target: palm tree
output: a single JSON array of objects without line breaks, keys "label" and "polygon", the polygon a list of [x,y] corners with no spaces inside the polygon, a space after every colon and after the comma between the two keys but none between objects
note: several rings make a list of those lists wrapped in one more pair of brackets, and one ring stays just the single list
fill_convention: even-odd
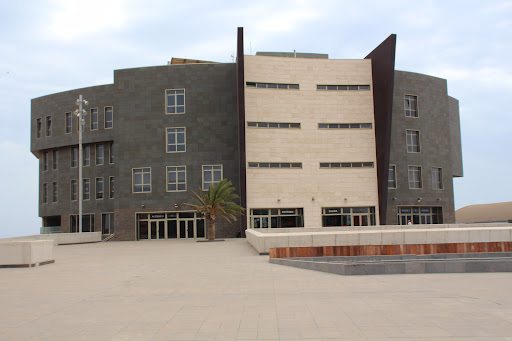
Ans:
[{"label": "palm tree", "polygon": [[208,240],[211,241],[215,239],[215,220],[220,217],[230,222],[238,220],[237,219],[236,215],[241,214],[245,209],[231,201],[239,196],[233,193],[232,193],[235,189],[230,181],[226,179],[223,179],[214,186],[210,185],[208,191],[204,192],[200,190],[199,194],[193,191],[195,204],[190,204],[186,203],[185,205],[190,207],[203,214],[203,216],[208,220]]}]

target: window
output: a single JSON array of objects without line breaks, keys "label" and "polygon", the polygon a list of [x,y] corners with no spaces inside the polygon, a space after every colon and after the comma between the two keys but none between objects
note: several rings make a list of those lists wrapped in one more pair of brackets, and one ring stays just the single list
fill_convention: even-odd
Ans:
[{"label": "window", "polygon": [[300,123],[285,123],[265,122],[248,122],[248,127],[267,128],[299,128],[300,130],[301,126]]},{"label": "window", "polygon": [[43,171],[47,171],[48,170],[49,158],[49,154],[48,152],[44,152],[43,155]]},{"label": "window", "polygon": [[412,189],[421,189],[422,187],[422,182],[421,167],[417,166],[409,166],[408,169],[408,174],[409,188]]},{"label": "window", "polygon": [[180,114],[185,113],[185,89],[170,89],[166,91],[166,114]]},{"label": "window", "polygon": [[36,134],[37,138],[40,138],[41,137],[42,125],[41,118],[38,118],[36,121]]},{"label": "window", "polygon": [[249,168],[302,168],[302,163],[287,163],[257,162],[249,162]]},{"label": "window", "polygon": [[322,208],[322,227],[339,226],[371,226],[376,224],[375,213],[375,207],[338,207],[334,208]]},{"label": "window", "polygon": [[406,136],[407,152],[410,153],[419,153],[420,151],[420,135],[419,131],[413,130],[407,130],[406,132]]},{"label": "window", "polygon": [[89,200],[90,198],[90,179],[83,179],[83,200]]},{"label": "window", "polygon": [[408,117],[418,117],[418,103],[417,96],[411,95],[406,95],[404,96],[405,116]]},{"label": "window", "polygon": [[54,150],[53,153],[53,159],[52,166],[54,170],[57,170],[58,168],[58,150]]},{"label": "window", "polygon": [[96,178],[96,199],[103,199],[104,187],[104,182],[102,177],[100,178]]},{"label": "window", "polygon": [[113,128],[113,107],[105,107],[104,112],[104,127],[105,129],[109,129]]},{"label": "window", "polygon": [[114,144],[112,141],[109,145],[109,162],[110,164],[114,164]]},{"label": "window", "polygon": [[398,219],[398,225],[408,225],[410,221],[413,225],[420,224],[439,224],[443,223],[442,207],[416,206],[410,206],[406,207],[401,206],[397,207]]},{"label": "window", "polygon": [[223,177],[223,169],[222,165],[203,165],[203,176],[202,187],[204,191],[208,190],[210,185],[215,186]]},{"label": "window", "polygon": [[370,90],[370,86],[368,85],[317,85],[317,90]]},{"label": "window", "polygon": [[73,201],[74,201],[78,200],[78,184],[77,180],[71,180],[70,187],[70,200]]},{"label": "window", "polygon": [[97,144],[96,147],[96,165],[103,165],[104,163],[104,145],[102,144]]},{"label": "window", "polygon": [[319,123],[318,126],[319,129],[367,129],[371,129],[372,127],[372,123]]},{"label": "window", "polygon": [[167,169],[167,192],[182,191],[186,191],[186,166],[173,167],[169,166]]},{"label": "window", "polygon": [[109,198],[112,199],[114,198],[114,178],[115,177],[111,176],[109,178]]},{"label": "window", "polygon": [[48,201],[48,185],[47,183],[43,183],[42,194],[42,201],[43,203],[47,203]]},{"label": "window", "polygon": [[250,82],[246,82],[246,86],[249,88],[260,88],[281,89],[299,89],[299,84],[289,84],[269,83],[262,83]]},{"label": "window", "polygon": [[282,209],[272,208],[267,208],[263,209],[250,209],[250,228],[283,228],[304,227],[304,213],[302,208],[286,208]]},{"label": "window", "polygon": [[88,145],[86,146],[84,146],[83,153],[83,166],[90,166],[90,146]]},{"label": "window", "polygon": [[[83,214],[82,217],[82,232],[94,232],[94,214]],[[70,231],[73,233],[79,232],[79,225],[78,223],[79,219],[79,215],[70,215]]]},{"label": "window", "polygon": [[67,112],[69,113],[65,113],[65,133],[68,134],[72,132],[72,116],[71,112]]},{"label": "window", "polygon": [[396,171],[396,167],[395,165],[391,165],[389,166],[388,177],[388,188],[397,188]]},{"label": "window", "polygon": [[371,162],[335,162],[333,163],[320,163],[320,168],[373,168],[375,163]]},{"label": "window", "polygon": [[52,134],[52,120],[51,116],[47,116],[46,119],[46,136],[51,136]]},{"label": "window", "polygon": [[178,152],[186,152],[186,132],[185,128],[167,128],[166,140],[167,148],[167,153]]},{"label": "window", "polygon": [[133,169],[132,179],[133,187],[133,192],[136,193],[146,193],[151,192],[151,168],[139,168],[137,169]]},{"label": "window", "polygon": [[91,114],[90,129],[93,130],[97,130],[98,128],[98,110],[97,108],[93,108],[90,110]]},{"label": "window", "polygon": [[102,213],[102,234],[113,234],[114,232],[114,213]]},{"label": "window", "polygon": [[71,150],[71,156],[70,161],[71,159],[70,166],[73,168],[78,166],[78,147],[72,147]]},{"label": "window", "polygon": [[59,201],[58,200],[58,184],[57,182],[53,182],[52,186],[53,192],[52,190],[53,194],[52,201],[55,202]]},{"label": "window", "polygon": [[443,189],[442,176],[442,169],[440,168],[433,167],[432,170],[432,188],[440,190]]}]

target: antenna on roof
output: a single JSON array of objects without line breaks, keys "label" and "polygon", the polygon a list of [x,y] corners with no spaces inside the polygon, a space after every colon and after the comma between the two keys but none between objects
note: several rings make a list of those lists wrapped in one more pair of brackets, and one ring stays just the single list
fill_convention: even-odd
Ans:
[{"label": "antenna on roof", "polygon": [[296,50],[294,48],[294,58],[296,58]]},{"label": "antenna on roof", "polygon": [[233,52],[230,56],[233,63],[234,63],[235,59],[234,60],[234,55]]}]

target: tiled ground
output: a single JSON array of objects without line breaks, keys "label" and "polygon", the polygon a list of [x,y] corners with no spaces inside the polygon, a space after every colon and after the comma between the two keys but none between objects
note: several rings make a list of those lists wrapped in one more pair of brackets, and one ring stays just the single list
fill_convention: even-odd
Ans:
[{"label": "tiled ground", "polygon": [[0,269],[0,340],[343,340],[512,340],[512,273],[391,275],[347,277],[271,264],[266,256],[259,256],[246,241],[241,239],[210,243],[199,243],[191,241],[115,242],[56,247],[56,263],[30,269]]}]

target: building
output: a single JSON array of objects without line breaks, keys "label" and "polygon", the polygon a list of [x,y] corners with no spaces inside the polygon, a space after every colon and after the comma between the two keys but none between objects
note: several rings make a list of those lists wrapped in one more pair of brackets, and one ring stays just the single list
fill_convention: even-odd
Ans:
[{"label": "building", "polygon": [[447,95],[446,79],[394,70],[396,35],[391,35],[364,59],[335,61],[324,54],[260,52],[255,55],[243,55],[243,28],[238,28],[237,63],[218,63],[174,58],[169,65],[115,70],[113,84],[73,90],[32,99],[31,150],[40,161],[40,194],[39,211],[44,227],[56,226],[61,232],[76,232],[78,223],[78,120],[73,114],[76,99],[80,94],[90,102],[83,137],[84,231],[101,231],[105,234],[115,233],[115,240],[202,238],[206,235],[203,218],[183,204],[191,201],[192,191],[204,190],[224,177],[231,180],[240,194],[240,204],[247,209],[245,216],[236,223],[218,222],[218,237],[232,237],[248,228],[315,227],[327,226],[396,224],[451,223],[455,221],[452,178],[462,175],[458,102]]},{"label": "building", "polygon": [[456,223],[512,223],[512,201],[505,202],[471,205],[463,207],[455,211],[456,219]]}]

